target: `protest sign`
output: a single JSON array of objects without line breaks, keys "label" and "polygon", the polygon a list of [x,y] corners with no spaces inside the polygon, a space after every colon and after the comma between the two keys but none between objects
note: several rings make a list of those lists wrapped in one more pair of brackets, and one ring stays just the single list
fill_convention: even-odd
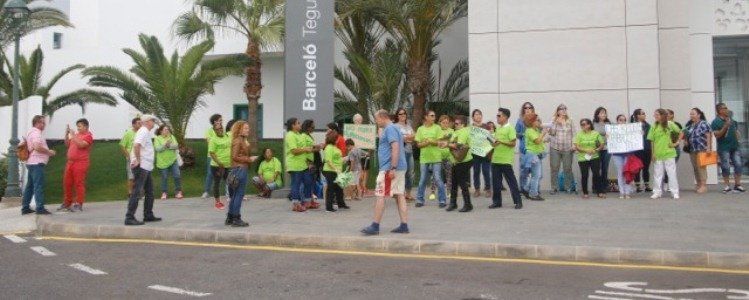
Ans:
[{"label": "protest sign", "polygon": [[631,124],[606,125],[605,129],[607,134],[607,142],[608,152],[612,154],[621,153],[626,153],[644,149],[641,123],[629,123]]},{"label": "protest sign", "polygon": [[485,129],[480,127],[472,126],[470,133],[471,145],[470,152],[471,154],[484,157],[493,149],[492,143],[494,139],[492,135],[489,131]]},{"label": "protest sign", "polygon": [[364,149],[375,149],[377,133],[377,129],[375,125],[366,125],[344,124],[344,138],[353,140],[357,148]]}]

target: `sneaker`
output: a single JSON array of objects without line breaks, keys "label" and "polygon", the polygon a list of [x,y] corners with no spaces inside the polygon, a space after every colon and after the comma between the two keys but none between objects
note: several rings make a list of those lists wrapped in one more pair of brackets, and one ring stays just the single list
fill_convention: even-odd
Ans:
[{"label": "sneaker", "polygon": [[136,226],[143,225],[146,223],[136,220],[138,219],[126,219],[124,223],[127,226]]},{"label": "sneaker", "polygon": [[390,231],[391,233],[408,234],[410,232],[408,228],[409,227],[406,227],[400,226]]},{"label": "sneaker", "polygon": [[180,191],[181,192],[177,192],[177,194],[175,196],[176,199],[183,199],[184,197],[182,192]]},{"label": "sneaker", "polygon": [[338,212],[337,211],[337,210],[333,208],[329,209],[326,209],[325,212],[330,213]]},{"label": "sneaker", "polygon": [[439,206],[439,208],[443,208],[447,207],[447,204],[443,203],[440,203]]},{"label": "sneaker", "polygon": [[201,195],[201,198],[205,199],[209,198],[209,194],[205,192]]},{"label": "sneaker", "polygon": [[167,193],[164,192],[164,194],[163,192],[160,199],[162,200],[166,200],[168,198]]},{"label": "sneaker", "polygon": [[654,199],[659,199],[661,196],[662,195],[654,194],[649,198]]},{"label": "sneaker", "polygon": [[725,195],[726,194],[732,191],[733,190],[730,186],[726,186],[722,191]]},{"label": "sneaker", "polygon": [[74,204],[70,209],[71,212],[81,212],[82,210],[82,206],[78,204]]},{"label": "sneaker", "polygon": [[218,201],[217,203],[216,201],[214,207],[218,210],[223,210],[225,209],[225,205],[222,202]]},{"label": "sneaker", "polygon": [[673,194],[673,199],[680,199],[680,198],[679,194]]},{"label": "sneaker", "polygon": [[369,226],[361,230],[361,233],[368,236],[374,235],[378,235],[379,234],[379,230],[371,226]]},{"label": "sneaker", "polygon": [[542,201],[546,200],[539,195],[536,196],[532,196],[528,197],[529,200],[536,201]]},{"label": "sneaker", "polygon": [[424,205],[425,204],[418,202],[420,203],[416,203],[415,206],[415,207],[420,208],[418,207],[423,207]]},{"label": "sneaker", "polygon": [[35,213],[35,211],[29,208],[24,208],[21,210],[21,214],[24,215],[31,214]]},{"label": "sneaker", "polygon": [[43,208],[41,210],[37,210],[36,213],[38,215],[51,215],[52,213],[47,210]]},{"label": "sneaker", "polygon": [[71,212],[71,210],[70,206],[61,205],[60,207],[56,209],[56,211],[61,212]]},{"label": "sneaker", "polygon": [[743,193],[747,191],[743,188],[744,187],[739,185],[734,187],[733,191],[737,193]]}]

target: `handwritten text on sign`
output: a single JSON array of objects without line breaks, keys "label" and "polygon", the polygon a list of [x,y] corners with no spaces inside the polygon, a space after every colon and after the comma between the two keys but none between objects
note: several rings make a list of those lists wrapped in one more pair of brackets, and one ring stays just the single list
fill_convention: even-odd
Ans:
[{"label": "handwritten text on sign", "polygon": [[356,147],[362,149],[375,149],[376,140],[377,134],[377,130],[375,125],[366,125],[344,124],[344,137],[347,139],[352,139],[354,142]]},{"label": "handwritten text on sign", "polygon": [[470,151],[472,154],[483,157],[487,155],[493,148],[492,145],[493,140],[492,134],[487,130],[479,127],[471,126],[470,139],[471,137],[470,146],[471,146]]},{"label": "handwritten text on sign", "polygon": [[606,125],[605,129],[607,134],[607,142],[608,152],[613,154],[620,153],[626,153],[644,149],[642,131],[642,127],[640,123],[633,123],[629,124],[611,125]]}]

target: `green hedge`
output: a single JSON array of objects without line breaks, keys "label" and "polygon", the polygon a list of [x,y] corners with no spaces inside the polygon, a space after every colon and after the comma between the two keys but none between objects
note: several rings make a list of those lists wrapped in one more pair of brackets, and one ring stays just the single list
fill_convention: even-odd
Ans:
[{"label": "green hedge", "polygon": [[7,158],[0,158],[0,196],[4,195],[7,184]]}]

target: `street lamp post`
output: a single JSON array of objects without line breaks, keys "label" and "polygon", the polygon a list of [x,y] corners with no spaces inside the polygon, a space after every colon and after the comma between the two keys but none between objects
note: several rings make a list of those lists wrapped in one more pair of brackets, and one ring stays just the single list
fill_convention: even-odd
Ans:
[{"label": "street lamp post", "polygon": [[15,26],[10,27],[11,30],[15,30],[14,35],[15,48],[14,53],[14,61],[12,101],[12,120],[10,146],[8,150],[8,172],[7,185],[4,197],[21,197],[21,192],[19,182],[19,163],[17,153],[17,147],[19,143],[18,134],[18,114],[19,90],[19,55],[20,39],[23,29],[22,27],[26,21],[30,11],[24,0],[10,0],[3,7],[6,17],[10,18]]}]

